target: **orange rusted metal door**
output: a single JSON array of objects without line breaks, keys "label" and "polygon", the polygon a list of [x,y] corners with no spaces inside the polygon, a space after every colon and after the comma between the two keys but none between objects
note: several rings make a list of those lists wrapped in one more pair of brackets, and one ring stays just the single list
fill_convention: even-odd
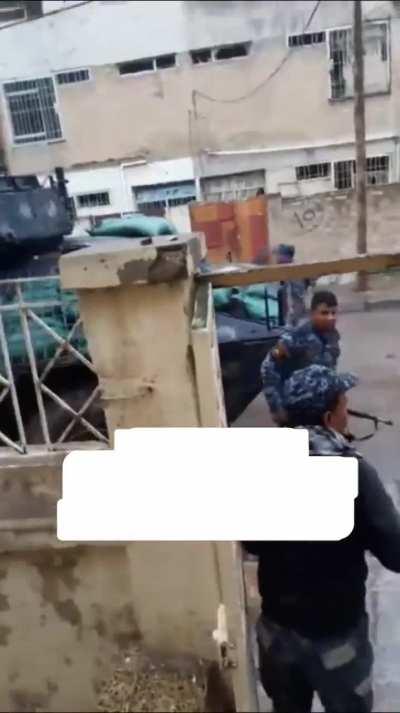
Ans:
[{"label": "orange rusted metal door", "polygon": [[269,244],[268,233],[267,198],[263,195],[234,203],[234,213],[237,230],[241,247],[241,259],[245,262],[253,262],[259,253],[267,248]]},{"label": "orange rusted metal door", "polygon": [[193,203],[189,205],[192,232],[203,232],[205,236],[208,253],[210,261],[216,263],[225,262],[231,260],[237,261],[241,260],[241,249],[234,216],[233,204],[225,203]]},{"label": "orange rusted metal door", "polygon": [[267,200],[265,195],[231,203],[194,203],[189,206],[192,232],[204,232],[210,261],[216,263],[230,261],[253,262],[260,253],[268,248],[268,229]]}]

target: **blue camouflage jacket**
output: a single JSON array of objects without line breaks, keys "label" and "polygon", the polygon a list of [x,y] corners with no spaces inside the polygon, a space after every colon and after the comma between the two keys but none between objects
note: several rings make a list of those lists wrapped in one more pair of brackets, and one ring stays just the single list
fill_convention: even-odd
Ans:
[{"label": "blue camouflage jacket", "polygon": [[260,367],[264,393],[272,414],[277,414],[282,407],[282,390],[284,382],[296,371],[312,364],[318,364],[335,369],[340,355],[340,335],[336,329],[323,335],[318,333],[314,330],[311,322],[307,320],[296,327],[285,331],[275,348],[270,351]]}]

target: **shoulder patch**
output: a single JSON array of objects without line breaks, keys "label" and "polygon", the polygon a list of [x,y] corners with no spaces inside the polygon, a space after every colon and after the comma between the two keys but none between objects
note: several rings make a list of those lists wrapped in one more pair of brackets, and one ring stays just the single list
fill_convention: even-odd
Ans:
[{"label": "shoulder patch", "polygon": [[287,358],[289,356],[287,348],[285,344],[281,342],[280,341],[272,351],[271,353],[274,359],[280,361]]}]

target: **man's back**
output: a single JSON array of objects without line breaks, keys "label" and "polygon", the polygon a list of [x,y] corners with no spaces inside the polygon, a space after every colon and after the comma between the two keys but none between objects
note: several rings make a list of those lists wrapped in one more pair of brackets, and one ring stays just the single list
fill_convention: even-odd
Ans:
[{"label": "man's back", "polygon": [[265,542],[243,543],[248,551],[259,556],[259,585],[263,612],[267,618],[310,639],[319,638],[346,631],[365,612],[365,585],[368,572],[364,554],[369,550],[388,568],[400,573],[400,519],[374,468],[361,457],[359,461],[359,495],[355,502],[355,527],[350,537],[338,542]]},{"label": "man's back", "polygon": [[248,551],[259,556],[259,587],[262,598],[263,615],[259,619],[257,630],[261,681],[277,713],[298,712],[311,713],[314,692],[318,694],[325,710],[371,713],[373,705],[372,675],[373,651],[369,640],[365,596],[367,569],[365,554],[368,550],[388,569],[400,573],[400,516],[375,471],[353,447],[348,438],[348,392],[358,384],[358,378],[352,373],[339,373],[325,366],[314,364],[293,373],[283,386],[282,402],[288,427],[306,429],[309,437],[309,454],[313,457],[357,457],[359,468],[358,496],[355,501],[355,526],[349,537],[337,542],[262,542],[244,543]]}]

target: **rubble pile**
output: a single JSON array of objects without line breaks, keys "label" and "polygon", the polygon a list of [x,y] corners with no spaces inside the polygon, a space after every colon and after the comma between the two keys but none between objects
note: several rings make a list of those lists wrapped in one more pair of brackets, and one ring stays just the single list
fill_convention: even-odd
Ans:
[{"label": "rubble pile", "polygon": [[125,656],[123,661],[113,673],[109,680],[105,681],[101,686],[98,700],[98,710],[102,713],[145,713],[149,712],[160,713],[200,713],[205,710],[206,684],[206,672],[202,670],[201,665],[195,667],[196,671],[191,671],[186,667],[175,670],[162,663],[154,663],[138,651]]}]

